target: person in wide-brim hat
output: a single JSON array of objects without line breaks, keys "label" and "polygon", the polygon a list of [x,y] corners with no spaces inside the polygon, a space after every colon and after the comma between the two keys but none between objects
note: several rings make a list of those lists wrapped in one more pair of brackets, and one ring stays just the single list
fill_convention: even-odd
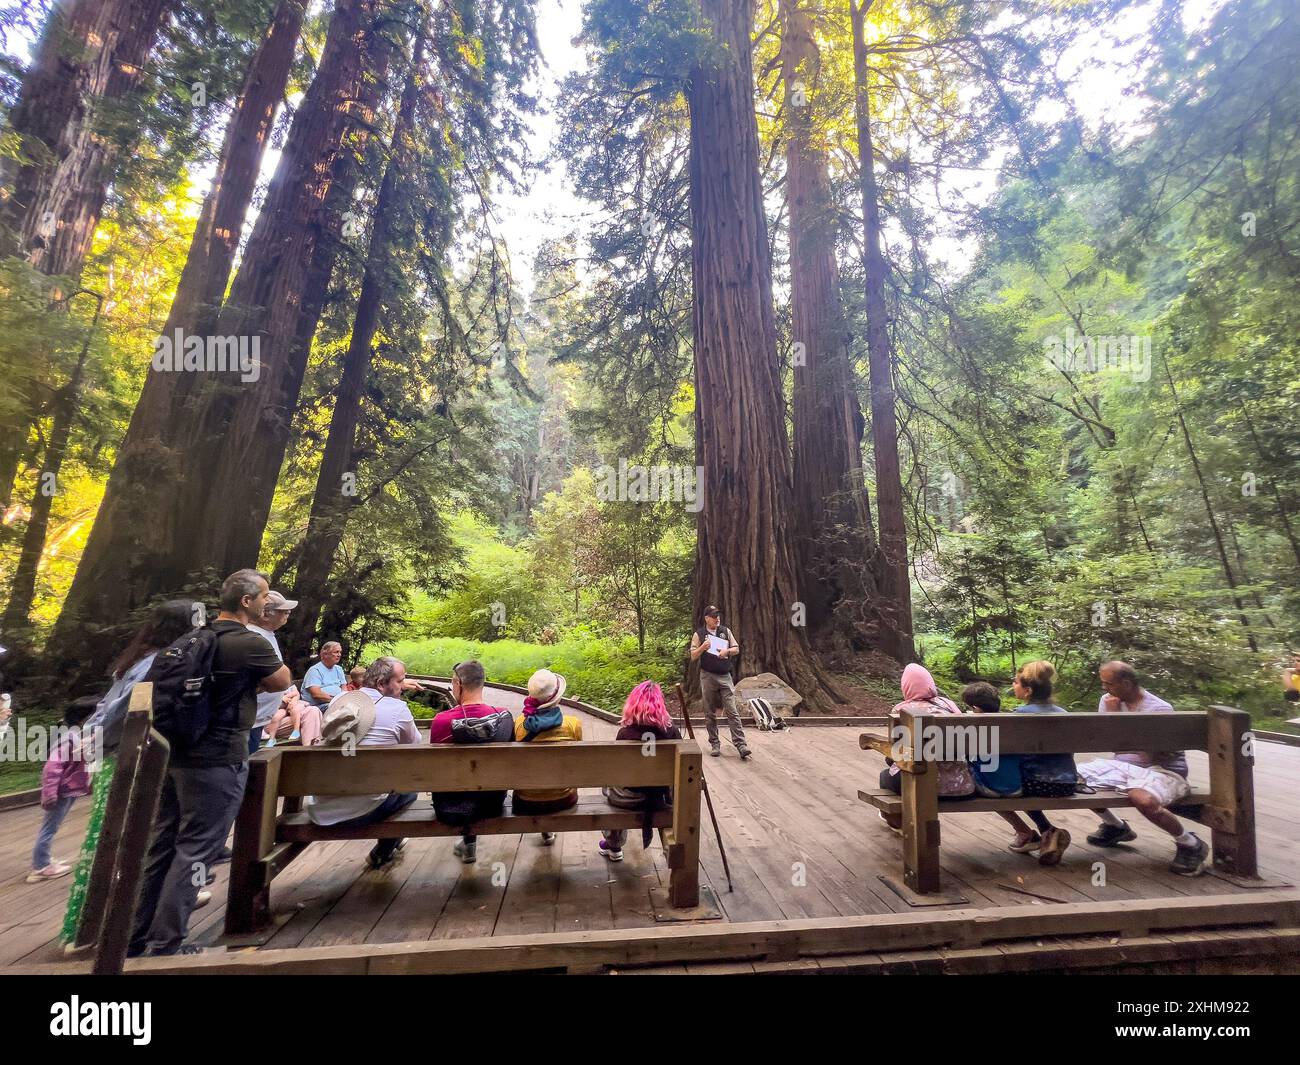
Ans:
[{"label": "person in wide-brim hat", "polygon": [[567,686],[566,678],[548,669],[539,669],[532,674],[528,681],[528,696],[534,709],[541,710],[557,706],[562,698]]},{"label": "person in wide-brim hat", "polygon": [[369,732],[376,720],[376,708],[374,700],[363,691],[341,693],[332,700],[325,711],[322,729],[321,742],[329,745],[343,744],[351,737],[353,743],[359,744]]}]

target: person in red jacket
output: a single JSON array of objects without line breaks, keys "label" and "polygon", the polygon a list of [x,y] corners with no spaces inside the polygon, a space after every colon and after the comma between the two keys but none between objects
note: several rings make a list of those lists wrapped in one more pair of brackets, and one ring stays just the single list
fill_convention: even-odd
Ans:
[{"label": "person in red jacket", "polygon": [[68,874],[72,868],[70,863],[52,861],[51,847],[56,834],[76,799],[91,792],[91,784],[80,727],[95,709],[94,703],[82,701],[74,704],[66,711],[53,748],[43,770],[41,782],[41,803],[44,813],[33,851],[32,870],[25,880],[28,884],[57,879]]}]

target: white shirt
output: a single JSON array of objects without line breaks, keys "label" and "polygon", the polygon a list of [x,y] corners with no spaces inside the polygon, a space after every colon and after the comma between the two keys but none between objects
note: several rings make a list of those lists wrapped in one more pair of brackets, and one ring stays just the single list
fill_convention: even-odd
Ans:
[{"label": "white shirt", "polygon": [[[1185,778],[1189,775],[1184,751],[1130,751],[1115,753],[1115,760],[1143,767],[1160,767]],[[1132,703],[1120,702],[1118,711],[1108,711],[1106,704],[1107,697],[1104,693],[1099,701],[1098,712],[1131,712],[1135,713],[1174,712],[1171,704],[1142,688],[1140,697]]]},{"label": "white shirt", "polygon": [[[376,689],[365,687],[359,689],[377,703],[375,722],[357,745],[383,747],[407,744],[420,744],[422,740],[410,710],[405,702],[397,698],[383,695]],[[372,796],[347,796],[306,797],[304,806],[312,823],[322,825],[331,825],[365,816],[379,807],[390,794],[387,792]]]},{"label": "white shirt", "polygon": [[[284,691],[276,692],[263,692],[259,691],[257,695],[257,709],[253,727],[260,728],[266,726],[272,719],[284,696]],[[283,657],[274,633],[258,626],[249,624],[247,628],[263,637],[273,648],[277,657],[283,661]]]}]

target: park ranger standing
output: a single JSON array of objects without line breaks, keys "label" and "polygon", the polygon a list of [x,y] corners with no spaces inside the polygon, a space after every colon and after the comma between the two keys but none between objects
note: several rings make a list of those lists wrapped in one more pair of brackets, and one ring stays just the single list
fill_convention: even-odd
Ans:
[{"label": "park ranger standing", "polygon": [[747,745],[736,704],[731,669],[732,661],[740,649],[731,631],[720,624],[720,612],[716,606],[707,606],[703,615],[703,624],[694,631],[690,647],[690,660],[699,662],[701,694],[712,757],[720,757],[721,751],[716,715],[719,705],[725,710],[728,720],[731,738],[742,760],[748,760],[752,753]]}]

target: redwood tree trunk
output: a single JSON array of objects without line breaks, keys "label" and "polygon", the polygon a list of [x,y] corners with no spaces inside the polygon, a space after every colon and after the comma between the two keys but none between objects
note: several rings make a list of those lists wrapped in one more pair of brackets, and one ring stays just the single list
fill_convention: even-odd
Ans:
[{"label": "redwood tree trunk", "polygon": [[295,119],[286,154],[269,192],[217,327],[219,335],[246,335],[260,340],[260,376],[251,384],[229,379],[217,382],[200,413],[194,462],[207,476],[186,479],[180,494],[181,513],[200,516],[193,537],[177,543],[173,566],[178,572],[196,572],[207,566],[223,572],[255,564],[288,441],[311,346],[338,250],[342,212],[350,205],[366,143],[394,49],[378,0],[339,0],[320,69]]},{"label": "redwood tree trunk", "polygon": [[28,628],[40,561],[44,553],[51,509],[76,418],[79,412],[82,386],[90,345],[102,308],[101,299],[82,345],[78,360],[69,379],[54,401],[51,433],[43,470],[37,480],[20,554],[9,590],[9,598],[0,622],[0,630],[12,637]]},{"label": "redwood tree trunk", "polygon": [[[165,562],[175,540],[193,532],[189,520],[179,524],[169,502],[187,475],[180,443],[191,424],[192,410],[185,404],[199,380],[198,374],[155,371],[151,367],[120,448],[85,549],[50,645],[84,641],[87,625],[106,624],[159,593],[180,587]],[[228,126],[216,168],[162,336],[172,337],[179,328],[187,335],[206,336],[214,329],[278,104],[285,92],[304,15],[305,0],[281,0],[252,62]]]},{"label": "redwood tree trunk", "polygon": [[849,1],[854,41],[854,63],[860,180],[863,206],[865,261],[865,302],[870,379],[872,436],[876,478],[876,496],[880,546],[883,557],[881,569],[882,608],[887,621],[892,623],[893,632],[889,634],[892,654],[906,662],[915,658],[908,558],[908,541],[904,514],[893,379],[893,352],[889,333],[885,293],[887,267],[882,248],[879,194],[874,171],[874,153],[864,26],[871,0]]},{"label": "redwood tree trunk", "polygon": [[394,244],[393,210],[403,176],[410,173],[413,129],[424,56],[424,37],[418,39],[393,134],[389,160],[376,202],[364,274],[331,421],[314,492],[307,530],[299,550],[294,596],[300,603],[284,630],[285,659],[295,667],[309,655],[328,590],[329,574],[346,528],[349,512],[357,497],[343,492],[343,476],[351,471],[363,390],[369,371],[380,310],[387,296],[384,283]]},{"label": "redwood tree trunk", "polygon": [[[849,352],[849,332],[841,303],[835,253],[837,232],[826,145],[816,132],[809,92],[819,83],[821,65],[812,16],[804,0],[782,0],[782,59],[786,114],[786,182],[789,211],[792,329],[795,355],[793,373],[793,442],[794,512],[801,543],[802,579],[809,629],[816,634],[830,628],[831,622],[860,641],[864,635],[860,626],[878,607],[875,574],[876,551],[869,504],[865,491],[860,450],[862,419]],[[835,610],[843,599],[845,610]]]},{"label": "redwood tree trunk", "polygon": [[707,603],[716,601],[740,642],[745,673],[773,672],[795,686],[814,707],[829,693],[808,652],[805,629],[791,624],[800,599],[790,525],[792,489],[771,288],[770,265],[753,98],[750,35],[753,5],[747,0],[703,0],[701,9],[709,42],[706,58],[691,72],[688,98],[690,113],[690,198],[693,245],[693,323],[697,397],[696,430],[697,463],[703,468],[703,505],[698,517],[698,552],[694,597],[696,620]]},{"label": "redwood tree trunk", "polygon": [[53,10],[9,124],[22,139],[26,158],[5,176],[12,193],[0,209],[8,254],[23,254],[41,273],[77,276],[88,251],[111,177],[118,146],[97,127],[104,107],[123,100],[138,83],[171,0],[66,0]]}]

